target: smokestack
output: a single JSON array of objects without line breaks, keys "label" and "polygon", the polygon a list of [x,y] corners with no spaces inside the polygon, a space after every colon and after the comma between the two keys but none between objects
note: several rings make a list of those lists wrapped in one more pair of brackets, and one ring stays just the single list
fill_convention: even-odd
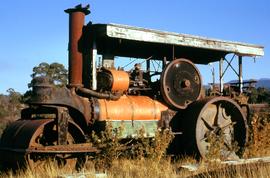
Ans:
[{"label": "smokestack", "polygon": [[83,8],[81,4],[76,6],[75,7],[75,8],[66,9],[65,12],[69,14],[69,43],[68,47],[69,53],[69,86],[72,87],[81,87],[83,86],[82,81],[82,69],[83,59],[82,54],[79,50],[79,42],[82,36],[83,27],[84,25],[85,15],[88,15],[90,12],[89,7],[91,6],[87,5]]}]

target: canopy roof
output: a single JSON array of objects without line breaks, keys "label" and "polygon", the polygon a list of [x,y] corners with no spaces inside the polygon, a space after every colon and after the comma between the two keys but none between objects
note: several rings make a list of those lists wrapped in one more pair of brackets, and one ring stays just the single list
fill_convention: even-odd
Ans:
[{"label": "canopy roof", "polygon": [[94,24],[90,26],[90,36],[94,37],[96,42],[97,48],[99,54],[107,54],[116,56],[120,56],[140,58],[148,58],[150,57],[161,60],[165,57],[169,60],[173,60],[173,57],[178,58],[185,58],[189,59],[195,63],[201,64],[205,64],[219,60],[223,57],[230,53],[233,53],[240,56],[246,56],[255,57],[264,55],[264,51],[262,46],[244,43],[229,41],[215,39],[197,36],[170,32],[153,30],[142,28],[116,24]]}]

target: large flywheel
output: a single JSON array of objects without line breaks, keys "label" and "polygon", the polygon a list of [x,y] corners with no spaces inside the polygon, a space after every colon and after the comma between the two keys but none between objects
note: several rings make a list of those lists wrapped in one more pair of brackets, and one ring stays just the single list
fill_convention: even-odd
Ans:
[{"label": "large flywheel", "polygon": [[194,101],[196,101],[200,96],[202,88],[202,82],[200,74],[198,70],[194,64],[190,61],[186,59],[176,59],[170,62],[165,68],[162,73],[161,78],[161,92],[164,99],[166,103],[170,105],[171,107],[179,109],[185,109],[188,105]]}]

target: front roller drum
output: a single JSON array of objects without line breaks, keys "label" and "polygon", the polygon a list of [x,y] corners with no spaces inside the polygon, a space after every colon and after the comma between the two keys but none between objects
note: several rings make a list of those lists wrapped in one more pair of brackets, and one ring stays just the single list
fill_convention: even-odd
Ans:
[{"label": "front roller drum", "polygon": [[173,143],[178,147],[174,147],[175,151],[183,149],[185,153],[190,154],[194,154],[203,158],[212,158],[217,157],[223,159],[237,159],[242,156],[248,137],[248,133],[247,122],[245,116],[242,111],[239,105],[231,99],[223,97],[212,97],[196,101],[188,106],[188,107],[184,113],[180,114],[179,118],[174,118],[180,120],[181,124],[180,128],[174,127],[181,130],[183,134],[176,139],[177,143]]},{"label": "front roller drum", "polygon": [[[26,166],[33,170],[37,168],[42,166],[46,166],[48,160],[50,160],[54,163],[63,168],[80,169],[84,163],[86,158],[85,158],[84,154],[75,156],[73,154],[57,153],[50,152],[49,154],[45,152],[43,153],[36,153],[28,152],[28,150],[35,150],[35,148],[46,148],[46,146],[54,146],[58,145],[57,141],[58,137],[56,122],[52,119],[21,120],[23,119],[14,122],[7,127],[4,132],[1,139],[1,160],[3,164],[5,169],[11,169],[16,170],[20,168],[26,168]],[[72,144],[84,142],[84,138],[82,133],[80,129],[72,123],[68,123],[68,130],[66,144],[67,147]]]}]

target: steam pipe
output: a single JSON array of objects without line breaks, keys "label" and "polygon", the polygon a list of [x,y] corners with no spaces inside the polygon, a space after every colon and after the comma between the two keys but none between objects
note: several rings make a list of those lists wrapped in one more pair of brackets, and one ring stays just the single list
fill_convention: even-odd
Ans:
[{"label": "steam pipe", "polygon": [[69,43],[68,47],[69,53],[69,86],[72,87],[81,87],[83,86],[82,81],[82,67],[83,59],[82,54],[79,49],[79,42],[82,36],[82,32],[84,24],[85,15],[86,15],[90,14],[89,5],[83,7],[80,5],[78,5],[74,8],[66,9],[65,12],[69,14]]},{"label": "steam pipe", "polygon": [[103,93],[92,90],[85,88],[84,88],[78,87],[80,88],[76,88],[76,92],[77,94],[85,96],[89,98],[92,97],[96,97],[100,99],[118,100],[121,96],[121,94],[115,94],[107,93]]}]

